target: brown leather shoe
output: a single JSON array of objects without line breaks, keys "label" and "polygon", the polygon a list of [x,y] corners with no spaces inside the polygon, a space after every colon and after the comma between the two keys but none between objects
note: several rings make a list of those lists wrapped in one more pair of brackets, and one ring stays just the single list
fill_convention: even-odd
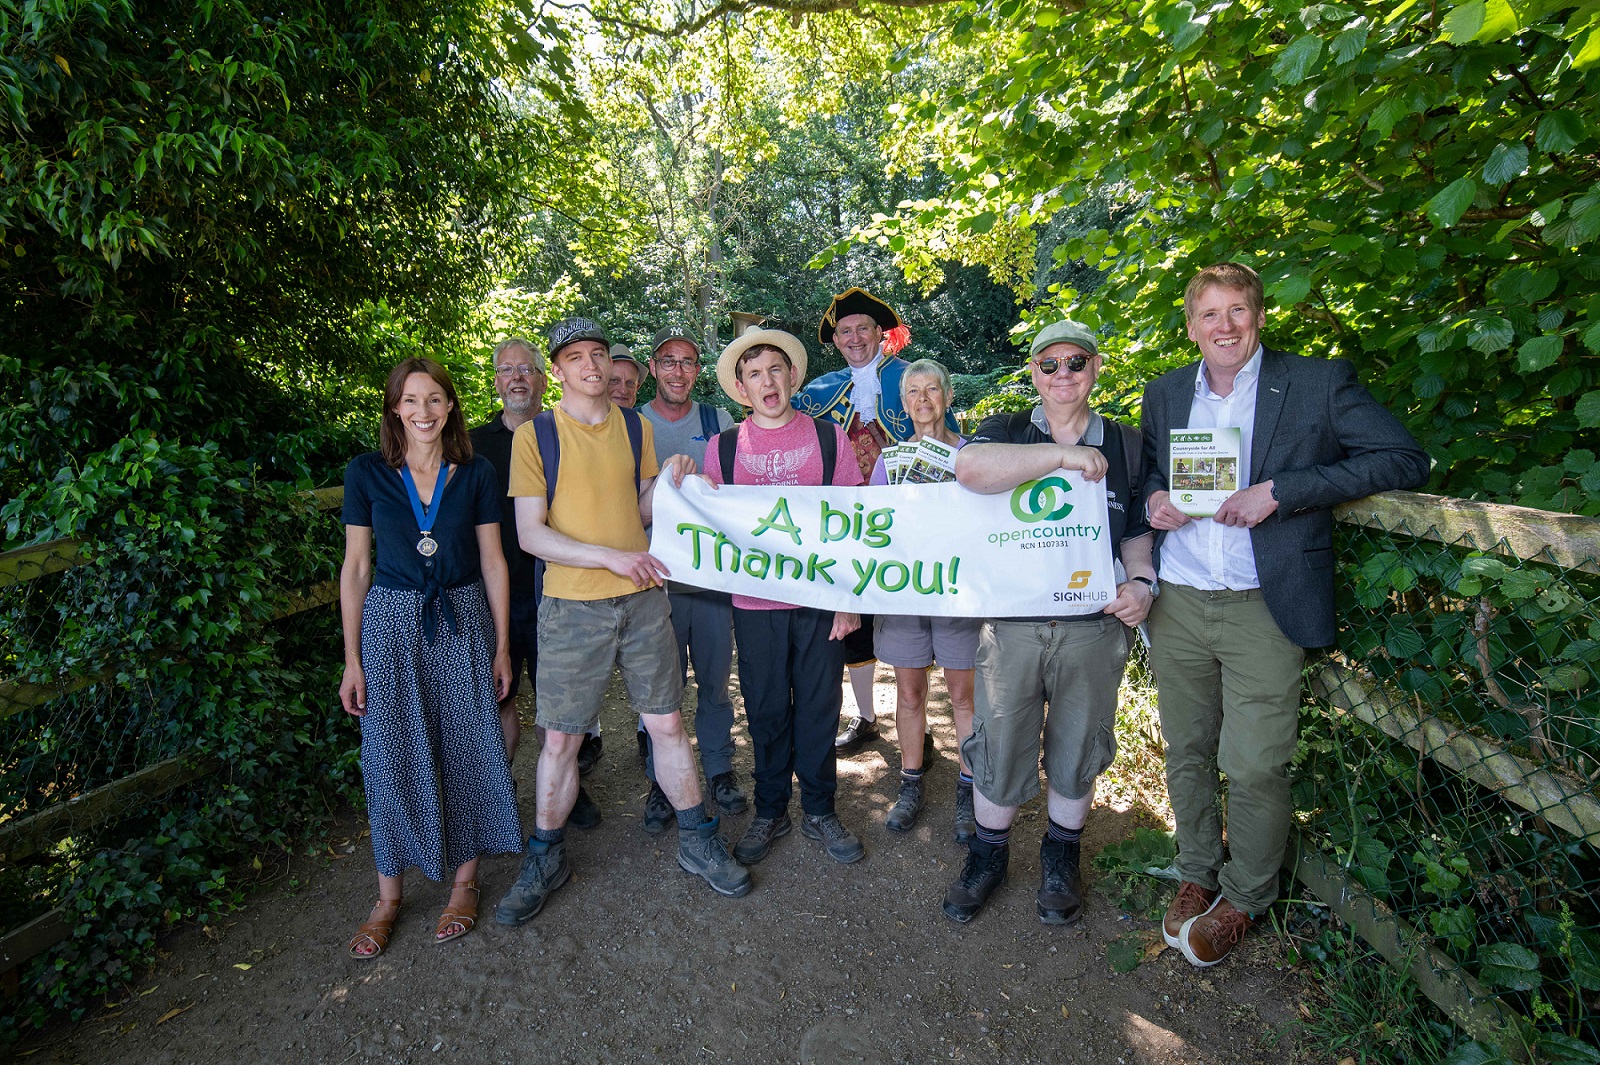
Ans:
[{"label": "brown leather shoe", "polygon": [[1211,967],[1222,961],[1242,939],[1253,925],[1253,918],[1238,909],[1226,898],[1219,898],[1209,911],[1186,922],[1181,931],[1179,947],[1186,958],[1196,967]]},{"label": "brown leather shoe", "polygon": [[1162,923],[1163,938],[1168,946],[1181,950],[1180,939],[1183,926],[1188,920],[1208,912],[1220,897],[1220,891],[1205,888],[1195,882],[1183,881],[1176,896],[1167,910]]}]

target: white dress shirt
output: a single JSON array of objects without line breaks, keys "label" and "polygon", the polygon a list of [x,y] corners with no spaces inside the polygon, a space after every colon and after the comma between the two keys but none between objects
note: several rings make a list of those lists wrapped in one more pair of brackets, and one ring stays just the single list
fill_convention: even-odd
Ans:
[{"label": "white dress shirt", "polygon": [[[1204,590],[1243,590],[1259,588],[1259,578],[1249,528],[1225,525],[1208,518],[1193,518],[1187,524],[1166,534],[1160,550],[1160,580]],[[1198,369],[1188,428],[1238,427],[1241,431],[1238,489],[1249,487],[1257,394],[1264,349],[1259,344],[1253,356],[1237,373],[1231,393],[1225,397],[1214,393],[1209,384],[1203,360]]]}]

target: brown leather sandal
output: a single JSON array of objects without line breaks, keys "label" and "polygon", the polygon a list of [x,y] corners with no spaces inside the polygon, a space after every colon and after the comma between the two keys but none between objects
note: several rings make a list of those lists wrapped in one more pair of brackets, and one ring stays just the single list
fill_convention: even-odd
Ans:
[{"label": "brown leather sandal", "polygon": [[[465,935],[475,927],[480,893],[476,879],[470,881],[454,883],[450,893],[449,901],[436,926],[436,943],[445,943]],[[449,932],[445,931],[452,925],[461,925],[460,931]],[[472,892],[470,903],[464,897],[467,891]]]},{"label": "brown leather sandal", "polygon": [[[400,900],[388,900],[380,898],[374,907],[368,921],[359,926],[358,931],[349,943],[348,952],[351,957],[360,960],[371,960],[380,956],[385,950],[391,936],[400,905]],[[360,952],[357,948],[368,944],[374,948],[370,953]]]}]

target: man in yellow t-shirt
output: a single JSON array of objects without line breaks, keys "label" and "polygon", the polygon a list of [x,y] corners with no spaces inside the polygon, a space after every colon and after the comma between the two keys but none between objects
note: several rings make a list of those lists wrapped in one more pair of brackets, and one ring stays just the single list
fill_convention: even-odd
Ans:
[{"label": "man in yellow t-shirt", "polygon": [[[647,550],[652,488],[662,468],[678,483],[696,464],[679,454],[657,467],[650,425],[635,412],[618,408],[609,399],[610,347],[600,326],[580,317],[558,323],[548,336],[550,372],[563,387],[559,406],[518,427],[513,441],[509,493],[514,498],[519,539],[523,549],[548,563],[539,615],[540,652],[537,723],[546,731],[537,772],[536,823],[518,879],[495,909],[497,923],[517,926],[532,918],[571,875],[564,848],[564,829],[578,792],[577,754],[584,734],[597,722],[613,665],[620,668],[634,710],[641,714],[653,741],[657,781],[677,814],[680,867],[703,878],[720,894],[738,898],[751,890],[751,875],[730,856],[715,819],[707,816],[689,741],[679,712],[683,685],[663,581],[669,573]],[[544,459],[554,443],[555,486],[551,493]]]}]

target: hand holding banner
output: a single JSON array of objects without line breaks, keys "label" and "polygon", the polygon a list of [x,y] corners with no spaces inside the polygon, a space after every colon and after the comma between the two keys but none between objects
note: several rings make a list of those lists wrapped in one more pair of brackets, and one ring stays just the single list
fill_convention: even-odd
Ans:
[{"label": "hand holding banner", "polygon": [[866,487],[712,486],[702,477],[687,477],[680,489],[660,477],[654,490],[651,551],[677,582],[818,609],[863,613],[976,617],[1048,617],[1100,612],[1115,596],[1105,490],[1101,483],[1085,483],[1078,472],[1062,470],[1004,493],[980,496],[955,483]]}]

